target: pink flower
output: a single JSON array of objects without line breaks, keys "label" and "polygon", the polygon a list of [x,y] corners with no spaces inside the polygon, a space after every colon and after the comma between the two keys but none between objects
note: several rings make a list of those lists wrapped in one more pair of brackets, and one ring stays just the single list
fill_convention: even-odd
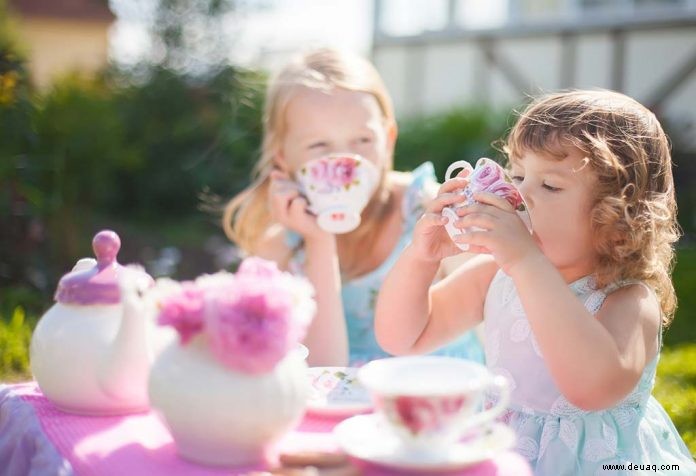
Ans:
[{"label": "pink flower", "polygon": [[468,401],[464,395],[453,395],[451,396],[397,396],[391,402],[394,414],[405,427],[414,435],[425,433],[436,433],[451,423],[452,419],[461,413]]},{"label": "pink flower", "polygon": [[342,188],[354,182],[357,176],[356,169],[357,161],[351,157],[347,156],[345,157],[334,157],[336,158],[327,157],[319,159],[310,167],[310,174],[315,186],[321,191],[325,192],[329,192],[333,191],[337,188]]},{"label": "pink flower", "polygon": [[292,300],[290,294],[282,289],[276,289],[252,279],[238,279],[235,288],[232,292],[219,292],[210,298],[205,316],[205,329],[212,353],[225,365],[241,372],[254,374],[271,371],[275,366],[297,343],[296,337],[298,333],[292,329]]},{"label": "pink flower", "polygon": [[483,191],[492,193],[506,199],[513,207],[516,210],[522,203],[522,198],[518,190],[513,185],[503,181],[493,184]]},{"label": "pink flower", "polygon": [[332,169],[331,179],[331,183],[336,186],[343,187],[352,183],[355,179],[356,175],[355,171],[357,162],[356,160],[350,157],[339,157],[331,160]]},{"label": "pink flower", "polygon": [[279,270],[275,263],[258,258],[246,258],[235,275],[223,272],[199,277],[193,282],[168,284],[167,295],[162,298],[158,320],[160,324],[173,326],[180,334],[182,343],[187,343],[195,334],[204,333],[212,353],[220,362],[234,370],[252,374],[271,371],[279,361],[303,339],[316,308],[311,285],[304,279]]},{"label": "pink flower", "polygon": [[244,260],[239,267],[236,274],[238,276],[253,276],[264,279],[270,279],[281,276],[283,274],[279,269],[276,263],[272,261],[266,260],[256,257],[249,257]]},{"label": "pink flower", "polygon": [[476,190],[483,190],[497,182],[504,181],[504,171],[498,164],[489,159],[480,159],[475,169],[470,178],[470,182]]},{"label": "pink flower", "polygon": [[310,169],[310,173],[311,177],[314,182],[323,182],[327,180],[329,172],[329,165],[327,159],[320,159],[311,165]]},{"label": "pink flower", "polygon": [[203,329],[204,291],[193,282],[183,282],[179,291],[171,294],[163,299],[158,318],[158,324],[163,325],[169,325],[175,328],[178,332],[181,338],[183,344],[187,343],[191,338]]}]

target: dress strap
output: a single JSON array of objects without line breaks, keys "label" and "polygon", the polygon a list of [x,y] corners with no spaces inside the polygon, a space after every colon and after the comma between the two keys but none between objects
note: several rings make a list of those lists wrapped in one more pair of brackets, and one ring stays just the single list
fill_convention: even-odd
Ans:
[{"label": "dress strap", "polygon": [[425,201],[429,198],[428,193],[429,189],[435,189],[437,186],[437,181],[433,164],[430,162],[424,162],[411,172],[412,180],[410,184],[404,193],[402,204],[402,216],[404,220],[405,230],[410,230],[423,213]]}]

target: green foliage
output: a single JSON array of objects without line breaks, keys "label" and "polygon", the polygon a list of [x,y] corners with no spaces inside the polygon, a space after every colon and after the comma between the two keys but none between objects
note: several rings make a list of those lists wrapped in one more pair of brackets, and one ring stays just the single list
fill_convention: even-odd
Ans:
[{"label": "green foliage", "polygon": [[681,343],[696,343],[696,248],[683,248],[677,250],[676,265],[673,274],[673,281],[677,296],[678,304],[674,319],[664,335],[665,345],[675,345]]},{"label": "green foliage", "polygon": [[19,306],[14,309],[9,320],[0,319],[0,377],[3,381],[20,380],[29,376],[29,359],[28,350],[32,331],[35,325],[36,319],[26,320],[24,307]]},{"label": "green foliage", "polygon": [[658,366],[656,384],[653,394],[665,408],[693,455],[696,455],[696,344],[685,344],[676,347],[663,349]]},{"label": "green foliage", "polygon": [[115,112],[125,128],[125,141],[138,152],[127,164],[113,171],[112,180],[118,190],[129,193],[111,194],[111,209],[120,214],[132,214],[134,210],[143,217],[150,218],[165,215],[175,216],[195,211],[200,193],[230,196],[247,184],[260,141],[261,108],[263,77],[254,73],[228,67],[204,82],[193,82],[166,69],[154,68],[149,79],[145,84],[127,86],[114,94]]},{"label": "green foliage", "polygon": [[504,135],[506,124],[505,116],[493,112],[485,108],[469,108],[465,109],[456,109],[445,113],[422,117],[410,118],[399,122],[399,133],[395,153],[396,168],[403,170],[411,170],[424,161],[433,161],[439,181],[444,180],[444,174],[448,165],[456,160],[466,160],[474,163],[479,158],[484,156],[499,159],[503,156],[491,145]]}]

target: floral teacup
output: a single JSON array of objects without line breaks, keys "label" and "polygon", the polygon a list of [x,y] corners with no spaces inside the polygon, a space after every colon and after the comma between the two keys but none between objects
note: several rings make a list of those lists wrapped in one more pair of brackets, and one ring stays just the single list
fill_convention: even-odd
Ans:
[{"label": "floral teacup", "polygon": [[[437,356],[411,356],[381,359],[370,362],[359,370],[358,378],[371,394],[375,408],[393,435],[398,438],[404,450],[427,457],[445,452],[463,436],[491,421],[504,410],[509,400],[509,385],[504,377],[492,375],[483,365],[461,359]],[[497,402],[491,409],[480,411],[484,393],[493,388],[499,396]]]},{"label": "floral teacup", "polygon": [[[501,166],[489,158],[479,158],[474,169],[467,161],[460,160],[452,163],[448,168],[445,175],[445,180],[449,180],[455,176],[454,172],[461,169],[465,169],[469,171],[468,179],[469,183],[465,188],[458,192],[464,195],[467,199],[458,206],[466,206],[475,202],[473,195],[478,192],[489,192],[506,199],[516,211],[531,233],[531,223],[524,200]],[[476,229],[476,227],[463,229],[455,227],[454,223],[459,218],[454,207],[444,207],[441,214],[449,219],[445,227],[452,240],[457,236]],[[454,243],[463,251],[467,251],[470,245],[463,243]]]},{"label": "floral teacup", "polygon": [[316,214],[319,227],[328,232],[338,234],[350,232],[358,227],[361,221],[361,212],[369,201],[377,185],[379,178],[378,169],[369,161],[358,155],[348,154],[333,154],[312,160],[304,165],[296,173],[296,179],[304,195],[308,198],[310,205],[310,211]]}]

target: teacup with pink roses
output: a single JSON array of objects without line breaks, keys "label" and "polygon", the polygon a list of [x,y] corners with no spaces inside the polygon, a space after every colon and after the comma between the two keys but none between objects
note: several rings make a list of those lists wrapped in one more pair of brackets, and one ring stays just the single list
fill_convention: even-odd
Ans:
[{"label": "teacup with pink roses", "polygon": [[331,233],[339,234],[351,231],[358,227],[361,221],[361,212],[369,201],[378,183],[379,173],[377,167],[368,160],[358,155],[352,154],[331,154],[312,160],[305,164],[296,172],[295,177],[303,194],[307,197],[310,205],[309,209],[317,216],[317,223],[319,227]]},{"label": "teacup with pink roses", "polygon": [[[445,176],[446,181],[456,176],[455,172],[462,169],[470,171],[467,177],[469,182],[467,186],[458,192],[467,198],[458,206],[466,206],[475,202],[474,194],[478,192],[489,192],[506,199],[515,210],[531,232],[531,222],[527,211],[527,207],[520,193],[501,166],[489,158],[480,158],[476,163],[475,167],[471,166],[469,162],[462,160],[454,162],[448,167]],[[458,235],[476,230],[473,228],[459,229],[453,225],[458,218],[456,211],[453,207],[444,207],[441,214],[449,219],[445,227],[452,240]],[[468,251],[469,244],[454,242],[463,251]]]}]

